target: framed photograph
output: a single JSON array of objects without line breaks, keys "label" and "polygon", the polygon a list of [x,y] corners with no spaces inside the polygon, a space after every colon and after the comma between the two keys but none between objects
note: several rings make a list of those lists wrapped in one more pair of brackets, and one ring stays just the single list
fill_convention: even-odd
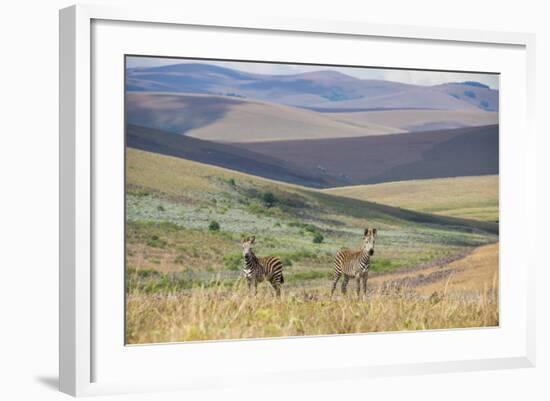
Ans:
[{"label": "framed photograph", "polygon": [[60,388],[75,395],[237,387],[243,374],[261,383],[369,378],[379,376],[534,366],[535,351],[534,328],[534,252],[530,252],[535,224],[535,140],[532,128],[534,39],[532,35],[336,22],[248,17],[241,20],[140,9],[114,9],[102,6],[73,6],[60,12]]}]

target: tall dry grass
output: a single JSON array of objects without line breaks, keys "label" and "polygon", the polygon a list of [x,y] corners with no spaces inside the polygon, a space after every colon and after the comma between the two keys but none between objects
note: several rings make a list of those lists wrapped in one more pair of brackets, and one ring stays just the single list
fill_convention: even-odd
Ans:
[{"label": "tall dry grass", "polygon": [[134,291],[129,293],[127,299],[127,344],[209,340],[359,333],[392,331],[499,326],[498,293],[494,290],[463,295],[455,293],[435,293],[428,297],[424,297],[402,288],[396,291],[378,289],[368,295],[366,300],[359,300],[351,290],[347,297],[339,296],[332,300],[326,295],[326,289],[295,290],[277,299],[265,288],[256,297],[248,295],[245,289],[240,286],[230,289],[221,286],[214,288],[195,289],[182,294],[145,294]]}]

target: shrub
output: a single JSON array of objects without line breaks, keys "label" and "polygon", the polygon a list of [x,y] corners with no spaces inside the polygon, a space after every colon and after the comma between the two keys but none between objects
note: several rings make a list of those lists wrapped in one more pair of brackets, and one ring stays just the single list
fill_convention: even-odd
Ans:
[{"label": "shrub", "polygon": [[303,226],[307,232],[313,233],[317,233],[317,227],[311,224],[307,224]]},{"label": "shrub", "polygon": [[163,240],[157,235],[152,235],[147,241],[147,245],[152,247],[163,248],[166,246],[167,242]]},{"label": "shrub", "polygon": [[269,208],[274,206],[277,201],[277,200],[275,196],[272,192],[265,192],[262,196],[263,204],[264,202],[265,206]]},{"label": "shrub", "polygon": [[212,220],[214,221],[211,221],[208,227],[209,231],[219,231],[220,229],[220,224],[216,221]]},{"label": "shrub", "polygon": [[323,242],[324,238],[322,234],[318,232],[316,232],[313,238],[313,243],[317,243],[318,244]]},{"label": "shrub", "polygon": [[157,206],[157,210],[161,212],[164,212],[165,210],[165,209],[162,205],[158,205],[160,206]]}]

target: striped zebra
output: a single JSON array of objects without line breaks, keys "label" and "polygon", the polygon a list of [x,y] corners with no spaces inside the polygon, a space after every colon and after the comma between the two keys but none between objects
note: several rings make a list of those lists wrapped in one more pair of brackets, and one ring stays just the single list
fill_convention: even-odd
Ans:
[{"label": "striped zebra", "polygon": [[339,250],[336,254],[334,262],[334,273],[331,294],[331,298],[338,282],[342,275],[343,277],[341,289],[343,294],[346,294],[347,289],[347,285],[350,279],[357,279],[357,294],[359,297],[362,289],[365,297],[366,295],[367,283],[370,264],[370,258],[374,253],[374,246],[377,229],[366,228],[364,232],[363,243],[360,250],[353,250],[346,248]]},{"label": "striped zebra", "polygon": [[276,256],[257,257],[252,250],[252,246],[255,242],[255,236],[243,239],[242,243],[244,262],[242,271],[247,281],[249,291],[254,287],[254,294],[257,294],[257,284],[265,280],[270,282],[276,293],[277,297],[280,297],[281,286],[284,282],[283,273],[283,266],[281,260]]}]

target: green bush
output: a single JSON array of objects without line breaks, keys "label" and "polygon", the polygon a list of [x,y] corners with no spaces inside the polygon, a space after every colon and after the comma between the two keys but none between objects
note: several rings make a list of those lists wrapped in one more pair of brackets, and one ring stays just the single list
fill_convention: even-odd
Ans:
[{"label": "green bush", "polygon": [[273,193],[268,191],[269,192],[265,192],[262,196],[262,199],[265,206],[269,208],[274,206],[277,201],[277,200],[274,194]]},{"label": "green bush", "polygon": [[208,227],[209,231],[219,231],[220,229],[220,224],[216,221],[212,220],[214,221],[211,221]]},{"label": "green bush", "polygon": [[307,224],[303,226],[307,232],[314,233],[318,232],[317,231],[317,227],[311,224]]},{"label": "green bush", "polygon": [[157,206],[157,210],[161,212],[164,212],[165,210],[165,209],[162,205],[158,205],[160,206]]},{"label": "green bush", "polygon": [[315,243],[319,244],[323,242],[324,238],[322,234],[318,232],[317,231],[314,235],[313,239],[313,243]]},{"label": "green bush", "polygon": [[166,246],[167,242],[163,240],[157,235],[152,235],[147,241],[147,245],[153,247],[159,248],[163,248]]}]

